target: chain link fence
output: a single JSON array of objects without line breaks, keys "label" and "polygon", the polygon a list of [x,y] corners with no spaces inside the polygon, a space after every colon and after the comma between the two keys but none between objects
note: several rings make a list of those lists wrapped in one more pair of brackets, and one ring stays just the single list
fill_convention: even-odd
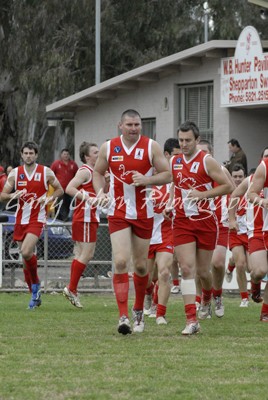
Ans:
[{"label": "chain link fence", "polygon": [[[38,274],[41,281],[41,285],[45,292],[62,290],[69,281],[70,271],[70,267],[76,251],[76,246],[72,239],[71,228],[71,223],[65,223],[61,221],[55,221],[46,225],[42,234],[38,242],[35,250],[38,260]],[[106,291],[112,289],[111,275],[112,269],[112,252],[109,232],[106,218],[102,218],[99,227],[97,235],[97,241],[94,258],[89,262],[79,283],[79,291]],[[0,223],[0,247],[1,251],[0,262],[0,270],[2,264],[2,271],[0,281],[0,289],[6,291],[27,290],[27,286],[24,281],[24,277],[22,265],[22,259],[17,242],[13,242],[14,218],[14,214],[9,213],[8,216],[8,222]]]}]

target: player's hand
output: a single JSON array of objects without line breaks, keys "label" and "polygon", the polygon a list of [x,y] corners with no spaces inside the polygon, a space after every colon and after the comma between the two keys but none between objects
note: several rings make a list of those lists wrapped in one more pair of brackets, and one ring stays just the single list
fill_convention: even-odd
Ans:
[{"label": "player's hand", "polygon": [[262,199],[260,203],[260,206],[266,209],[268,209],[268,199]]},{"label": "player's hand", "polygon": [[173,216],[173,208],[171,205],[169,208],[169,206],[165,208],[162,213],[165,219],[166,220],[170,220],[168,221],[172,220]]},{"label": "player's hand", "polygon": [[96,203],[93,204],[95,205],[97,203],[98,206],[103,208],[107,208],[109,206],[111,198],[110,200],[110,196],[109,198],[108,194],[103,193],[99,195],[95,198],[96,202]]},{"label": "player's hand", "polygon": [[25,189],[21,189],[23,190],[17,190],[13,193],[10,195],[12,195],[12,199],[18,199],[27,193],[27,190]]},{"label": "player's hand", "polygon": [[238,232],[239,228],[238,224],[236,220],[230,220],[229,218],[229,230],[231,231]]},{"label": "player's hand", "polygon": [[104,175],[105,180],[106,184],[110,184],[110,174],[107,170]]},{"label": "player's hand", "polygon": [[99,204],[99,199],[97,197],[93,197],[87,196],[85,200],[85,202],[86,202],[92,207],[97,207]]},{"label": "player's hand", "polygon": [[40,197],[36,200],[37,204],[47,204],[52,201],[51,200],[51,199],[44,194],[44,195]]},{"label": "player's hand", "polygon": [[187,196],[188,199],[195,200],[196,202],[206,197],[204,197],[204,192],[199,191],[195,189],[195,188],[190,185],[189,184],[189,189],[190,189]]},{"label": "player's hand", "polygon": [[146,186],[148,181],[148,178],[142,174],[136,171],[135,171],[132,176],[133,184],[131,184],[138,187],[141,186]]}]

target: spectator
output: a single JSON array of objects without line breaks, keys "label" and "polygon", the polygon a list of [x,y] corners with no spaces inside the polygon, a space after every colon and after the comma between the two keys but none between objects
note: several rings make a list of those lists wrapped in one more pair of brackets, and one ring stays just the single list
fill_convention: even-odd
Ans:
[{"label": "spectator", "polygon": [[[17,208],[17,199],[13,198],[15,199],[11,199],[7,204],[6,203],[4,209],[8,211],[15,212]],[[8,167],[7,165],[5,172],[6,170],[6,179],[7,179],[10,173],[13,169],[14,167],[10,165]],[[14,188],[13,191],[14,193]]]},{"label": "spectator", "polygon": [[[5,184],[7,177],[7,176],[3,167],[1,165],[0,167],[0,193],[1,193]],[[5,206],[6,205],[2,202],[0,202],[0,211],[4,210]]]},{"label": "spectator", "polygon": [[7,176],[3,167],[1,165],[0,167],[0,192],[2,192],[5,182],[6,182]]},{"label": "spectator", "polygon": [[[52,171],[54,172],[62,187],[65,190],[68,184],[74,177],[78,169],[78,166],[75,161],[71,160],[69,150],[66,148],[61,150],[60,159],[53,162],[51,166]],[[68,195],[65,191],[63,195],[59,200],[58,209],[56,210],[56,214],[57,218],[63,221],[67,221],[68,219],[72,197]]]},{"label": "spectator", "polygon": [[225,166],[229,171],[231,174],[235,164],[242,164],[245,170],[247,176],[248,171],[247,164],[247,158],[239,143],[237,139],[232,139],[228,141],[229,147],[229,149],[232,154],[229,161],[223,164],[225,165]]}]

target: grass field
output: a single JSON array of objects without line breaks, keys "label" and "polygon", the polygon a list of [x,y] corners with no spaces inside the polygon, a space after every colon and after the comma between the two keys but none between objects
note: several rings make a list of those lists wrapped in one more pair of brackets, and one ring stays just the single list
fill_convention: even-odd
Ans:
[{"label": "grass field", "polygon": [[268,324],[259,322],[260,304],[251,303],[248,309],[239,309],[239,298],[225,297],[225,315],[223,319],[214,318],[201,322],[202,333],[189,337],[184,337],[179,333],[184,327],[185,323],[181,296],[171,296],[167,316],[169,322],[168,326],[157,326],[154,319],[146,318],[146,329],[144,333],[122,336],[117,333],[117,310],[114,295],[83,295],[81,299],[85,309],[81,310],[72,307],[61,295],[43,294],[43,305],[34,311],[26,310],[30,295],[0,293],[0,396],[0,400],[65,399],[133,399],[142,399],[221,400],[244,399],[259,400],[268,398],[267,384],[268,368]]}]

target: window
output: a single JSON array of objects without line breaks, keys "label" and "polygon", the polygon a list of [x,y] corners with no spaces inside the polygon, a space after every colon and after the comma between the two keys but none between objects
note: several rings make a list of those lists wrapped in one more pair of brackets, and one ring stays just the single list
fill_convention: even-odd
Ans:
[{"label": "window", "polygon": [[204,83],[202,84],[179,86],[179,125],[188,120],[195,122],[198,126],[200,130],[201,138],[209,141],[213,146],[213,83]]},{"label": "window", "polygon": [[142,131],[143,135],[144,135],[154,140],[156,140],[156,119],[154,118],[148,118],[146,119],[142,119]]}]

